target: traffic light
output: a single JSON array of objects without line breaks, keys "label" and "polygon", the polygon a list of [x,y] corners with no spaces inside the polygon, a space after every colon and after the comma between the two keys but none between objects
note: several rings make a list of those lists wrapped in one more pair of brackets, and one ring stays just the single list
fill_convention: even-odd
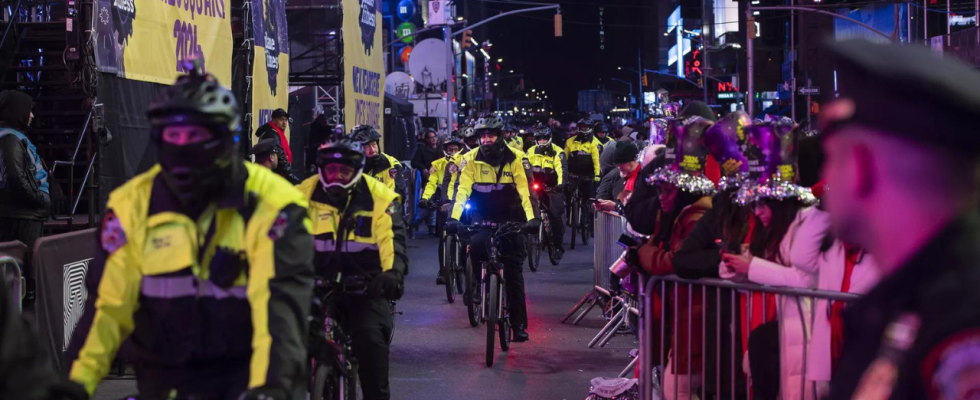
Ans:
[{"label": "traffic light", "polygon": [[647,87],[645,86],[649,86],[647,74],[646,76],[645,72],[642,76],[642,86]]},{"label": "traffic light", "polygon": [[466,30],[462,32],[461,47],[464,51],[465,50],[471,47],[472,45],[471,37],[473,32],[471,31],[473,30]]}]

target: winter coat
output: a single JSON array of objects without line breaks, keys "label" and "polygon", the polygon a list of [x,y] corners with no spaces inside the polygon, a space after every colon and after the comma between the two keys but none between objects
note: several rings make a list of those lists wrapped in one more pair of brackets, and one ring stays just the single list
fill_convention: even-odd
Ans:
[{"label": "winter coat", "polygon": [[[692,288],[688,285],[678,285],[675,298],[675,288],[667,288],[668,301],[674,305],[667,308],[675,310],[672,323],[672,349],[673,365],[676,370],[675,374],[687,374],[692,365],[699,370],[701,365],[703,328],[702,323],[703,307],[701,286]],[[675,274],[673,261],[674,255],[680,248],[688,234],[692,232],[697,223],[712,206],[711,197],[702,197],[698,201],[682,210],[673,225],[669,245],[665,249],[649,241],[639,249],[640,264],[646,272],[653,275],[668,275]],[[693,332],[688,331],[689,323],[692,327]],[[694,301],[688,302],[689,295]],[[687,351],[690,344],[690,352]]]},{"label": "winter coat", "polygon": [[[813,289],[817,287],[819,259],[819,249],[829,225],[828,219],[815,208],[809,207],[800,210],[788,229],[780,244],[780,259],[792,265],[787,266],[758,257],[753,257],[749,267],[748,279],[755,283],[772,286],[792,287]],[[780,349],[780,386],[783,400],[792,400],[813,399],[813,391],[807,390],[806,394],[800,393],[804,370],[803,358],[806,345],[806,337],[810,334],[812,305],[809,299],[790,296],[778,296],[779,305]],[[807,333],[804,329],[801,319],[806,322]]]},{"label": "winter coat", "polygon": [[431,168],[434,161],[445,156],[445,155],[438,145],[436,148],[429,147],[427,143],[420,143],[411,162],[412,168],[419,171],[427,171]]},{"label": "winter coat", "polygon": [[[818,298],[814,310],[814,322],[807,362],[807,380],[829,382],[831,378],[831,323],[829,318],[832,302]],[[836,240],[832,247],[818,256],[818,290],[840,292],[845,270],[845,250],[842,242]],[[872,254],[864,254],[853,269],[848,293],[865,294],[876,285],[881,276]],[[804,243],[794,247],[791,263],[805,263],[812,255],[812,249],[803,249]],[[818,235],[822,232],[812,230],[827,224],[809,223],[800,228],[800,235],[807,236],[814,234]],[[825,212],[816,210],[811,218],[829,218]]]},{"label": "winter coat", "polygon": [[603,175],[597,190],[596,198],[600,200],[606,200],[617,201],[618,195],[625,189],[626,179],[621,176],[618,170],[614,169]]},{"label": "winter coat", "polygon": [[23,133],[27,128],[32,105],[31,96],[18,92],[9,90],[0,93],[0,217],[40,220],[48,218],[51,203],[49,192],[48,174],[33,144]]},{"label": "winter coat", "polygon": [[646,178],[653,174],[653,172],[664,164],[662,156],[642,168],[634,185],[634,190],[627,205],[624,210],[624,216],[631,227],[635,232],[644,235],[652,235],[656,229],[657,223],[656,219],[652,217],[656,215],[660,208],[658,190],[655,184],[646,182]]}]

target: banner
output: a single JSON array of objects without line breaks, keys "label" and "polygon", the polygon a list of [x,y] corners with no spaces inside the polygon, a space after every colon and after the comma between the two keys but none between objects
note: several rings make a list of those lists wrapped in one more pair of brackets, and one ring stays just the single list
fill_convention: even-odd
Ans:
[{"label": "banner", "polygon": [[371,125],[383,135],[383,118],[382,114],[384,99],[385,72],[380,25],[381,17],[380,0],[343,0],[344,70],[344,113],[345,125],[349,128],[359,125]]},{"label": "banner", "polygon": [[[252,66],[251,105],[251,128],[253,133],[261,126],[270,122],[273,111],[280,108],[288,110],[289,42],[284,0],[251,0],[253,22],[254,58]],[[284,134],[289,138],[289,128]],[[257,139],[253,134],[253,144]]]},{"label": "banner", "polygon": [[215,75],[222,85],[230,87],[233,42],[230,23],[232,10],[229,0],[97,0],[95,24],[96,36],[95,56],[98,71],[114,73],[123,78],[171,85],[177,76],[185,72],[178,61],[194,57],[203,58],[206,71]]}]

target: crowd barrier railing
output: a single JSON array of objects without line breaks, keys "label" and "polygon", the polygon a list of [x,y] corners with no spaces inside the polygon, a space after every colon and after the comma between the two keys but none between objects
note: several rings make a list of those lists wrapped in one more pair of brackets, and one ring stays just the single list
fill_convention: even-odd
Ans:
[{"label": "crowd barrier railing", "polygon": [[588,291],[575,306],[564,315],[560,322],[564,323],[574,315],[588,302],[589,306],[574,319],[572,324],[576,325],[597,305],[603,304],[613,298],[610,292],[609,279],[609,267],[618,259],[622,252],[622,248],[617,244],[617,240],[625,230],[625,221],[618,213],[602,211],[594,213],[594,248],[593,261],[594,283],[593,288]]},{"label": "crowd barrier railing", "polygon": [[4,284],[8,287],[12,298],[15,302],[19,311],[23,311],[23,301],[26,295],[26,278],[24,277],[23,268],[29,261],[29,250],[26,245],[19,241],[0,242],[0,267],[3,271]]},{"label": "crowd barrier railing", "polygon": [[[753,327],[753,310],[760,310],[752,301],[761,301],[761,319],[770,314],[771,307],[776,307],[774,320],[778,321],[779,350],[781,361],[793,354],[799,354],[802,367],[802,374],[795,373],[787,380],[780,370],[779,395],[782,399],[819,399],[817,382],[808,379],[808,353],[813,341],[812,331],[818,314],[827,318],[832,302],[853,302],[861,297],[855,294],[788,287],[776,287],[714,279],[688,280],[672,276],[652,276],[640,288],[640,341],[638,369],[642,400],[666,399],[689,399],[699,394],[701,399],[712,397],[718,399],[752,399],[752,391],[748,390],[741,360],[746,350],[739,339],[745,327]],[[801,339],[800,354],[782,346],[786,334],[793,340]],[[680,356],[682,362],[686,357],[686,374],[672,373],[667,369],[678,365],[678,351],[687,354]],[[686,395],[678,388],[682,386],[690,390]],[[700,296],[701,305],[695,304]],[[687,379],[685,386],[680,379]]]}]

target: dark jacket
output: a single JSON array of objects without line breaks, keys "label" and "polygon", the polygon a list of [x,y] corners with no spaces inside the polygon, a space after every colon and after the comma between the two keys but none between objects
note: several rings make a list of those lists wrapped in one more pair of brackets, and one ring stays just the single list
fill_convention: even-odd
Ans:
[{"label": "dark jacket", "polygon": [[434,161],[444,156],[444,154],[438,145],[436,148],[429,147],[427,143],[420,143],[411,162],[411,167],[419,171],[428,171],[431,167]]},{"label": "dark jacket", "polygon": [[596,198],[600,200],[610,200],[619,203],[617,199],[619,194],[625,189],[626,179],[621,176],[618,169],[607,172],[602,178],[597,191]]},{"label": "dark jacket", "polygon": [[278,163],[274,172],[287,180],[294,185],[300,183],[300,179],[292,173],[291,163],[289,161],[285,153],[285,148],[277,131],[272,126],[273,121],[256,129],[255,135],[259,141],[266,139],[274,139],[276,142],[279,149],[275,151],[278,159]]},{"label": "dark jacket", "polygon": [[31,97],[22,93],[8,90],[0,93],[0,217],[44,220],[49,215],[50,205],[50,195],[44,189],[45,181],[41,181],[38,177],[48,178],[35,152],[29,151],[33,146],[23,133],[27,128],[32,105]]},{"label": "dark jacket", "polygon": [[652,235],[656,229],[657,223],[656,219],[651,216],[656,216],[660,207],[657,187],[653,184],[647,183],[646,178],[652,174],[658,167],[663,165],[663,156],[658,156],[655,160],[641,170],[634,185],[634,190],[624,211],[624,215],[634,231],[644,235]]},{"label": "dark jacket", "polygon": [[[845,311],[844,349],[831,385],[831,399],[851,399],[865,374],[876,360],[888,359],[897,360],[897,375],[890,399],[922,399],[957,398],[963,394],[980,392],[980,381],[975,374],[980,363],[976,355],[980,338],[980,269],[980,217],[974,210],[949,224],[893,274],[885,278],[867,295]],[[883,341],[887,327],[906,316],[917,316],[921,322],[908,351],[897,350]]]}]

